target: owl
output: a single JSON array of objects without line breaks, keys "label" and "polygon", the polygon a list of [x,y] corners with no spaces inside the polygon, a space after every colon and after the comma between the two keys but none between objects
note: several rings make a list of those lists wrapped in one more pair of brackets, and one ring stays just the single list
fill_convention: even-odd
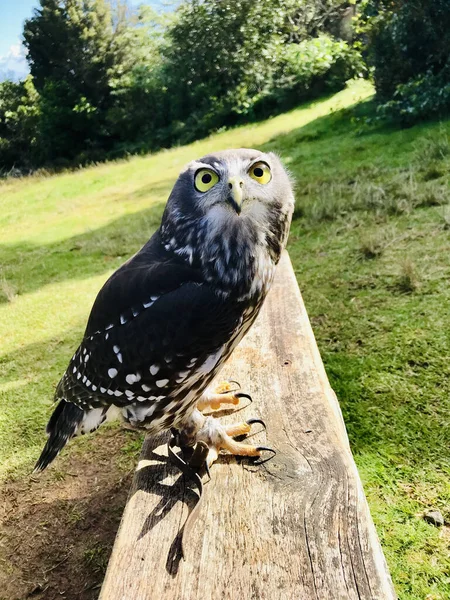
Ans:
[{"label": "owl", "polygon": [[183,445],[193,447],[199,442],[207,446],[206,466],[211,466],[222,448],[237,455],[258,456],[267,449],[236,441],[235,437],[249,432],[252,421],[224,427],[217,418],[202,414],[207,407],[217,408],[224,403],[238,404],[240,396],[224,386],[217,390],[211,385],[225,362],[255,320],[272,283],[276,267],[287,240],[294,204],[292,182],[276,154],[250,149],[220,151],[190,162],[179,176],[168,199],[159,228],[145,245],[109,278],[98,294],[92,308],[83,337],[56,389],[55,399],[58,403],[47,425],[48,439],[34,470],[44,470],[73,436],[93,431],[106,421],[119,416],[129,427],[146,430],[153,435],[168,428],[178,433]]}]

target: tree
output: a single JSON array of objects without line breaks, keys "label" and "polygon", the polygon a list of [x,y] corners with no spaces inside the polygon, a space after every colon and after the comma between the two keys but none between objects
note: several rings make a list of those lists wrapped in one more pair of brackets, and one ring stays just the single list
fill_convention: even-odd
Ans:
[{"label": "tree", "polygon": [[44,153],[48,160],[54,160],[60,157],[71,159],[84,152],[93,157],[110,148],[114,141],[108,130],[106,114],[114,102],[110,80],[120,69],[132,68],[127,51],[128,42],[125,35],[127,27],[125,11],[119,9],[114,19],[109,5],[103,0],[40,0],[40,8],[35,9],[33,17],[24,24],[24,43],[28,50],[28,60],[35,85],[41,97],[41,134]]},{"label": "tree", "polygon": [[316,38],[325,33],[349,41],[352,36],[349,21],[356,13],[357,0],[352,0],[345,2],[341,0],[284,0],[285,19],[283,31],[286,41],[297,43],[310,38]]},{"label": "tree", "polygon": [[38,125],[39,117],[38,94],[29,75],[23,82],[16,83],[11,81],[0,82],[0,171],[14,167],[20,167],[31,168],[38,159]]},{"label": "tree", "polygon": [[168,98],[162,69],[164,60],[162,50],[165,40],[166,27],[173,21],[173,14],[159,14],[149,6],[141,5],[137,13],[128,18],[126,29],[122,33],[123,39],[127,41],[127,65],[124,69],[124,60],[116,61],[116,67],[110,70],[110,85],[112,89],[113,103],[107,114],[108,128],[117,141],[115,151],[118,155],[123,151],[149,150],[163,145],[165,140],[164,129],[167,125],[166,115]]},{"label": "tree", "polygon": [[168,34],[169,42],[165,51],[167,87],[173,100],[170,106],[170,120],[177,122],[186,122],[189,129],[198,135],[216,127],[232,123],[239,114],[248,112],[255,100],[271,82],[271,76],[277,53],[276,46],[282,42],[277,32],[284,19],[282,3],[275,0],[241,0],[237,1],[191,0],[182,4],[177,11],[177,19]]},{"label": "tree", "polygon": [[362,5],[361,20],[360,26],[365,37],[364,53],[368,62],[374,69],[374,78],[378,95],[384,100],[391,98],[400,84],[404,84],[418,76],[429,72],[436,75],[448,65],[450,45],[450,0],[435,0],[431,2],[424,0],[365,0]]}]

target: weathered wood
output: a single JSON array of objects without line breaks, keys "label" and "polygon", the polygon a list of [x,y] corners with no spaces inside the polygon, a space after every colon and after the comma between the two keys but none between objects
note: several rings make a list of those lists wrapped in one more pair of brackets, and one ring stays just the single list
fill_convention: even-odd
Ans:
[{"label": "weathered wood", "polygon": [[177,535],[196,499],[195,490],[166,459],[166,437],[146,440],[100,596],[101,600],[207,600],[211,599],[256,600],[388,600],[396,598],[351,452],[339,405],[328,381],[299,291],[288,255],[284,255],[278,270],[276,280],[257,322],[220,375],[240,380],[243,390],[252,393],[254,403],[240,412],[223,417],[227,423],[258,415],[267,422],[267,433],[258,433],[253,439],[277,449],[278,455],[264,466],[255,467],[246,460],[224,457],[212,466],[212,480],[206,484],[203,505],[187,543],[187,561],[179,558]]}]

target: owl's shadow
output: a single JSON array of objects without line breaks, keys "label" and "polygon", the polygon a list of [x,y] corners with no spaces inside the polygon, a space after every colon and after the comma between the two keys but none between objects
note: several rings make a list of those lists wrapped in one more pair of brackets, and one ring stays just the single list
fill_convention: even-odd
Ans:
[{"label": "owl's shadow", "polygon": [[[166,562],[166,570],[173,578],[178,573],[180,562],[183,557],[182,548],[182,540],[183,530],[189,516],[198,504],[200,498],[196,483],[182,472],[167,456],[156,451],[160,447],[168,444],[169,436],[160,436],[153,440],[148,437],[145,441],[143,451],[141,455],[141,460],[149,461],[149,464],[145,464],[138,469],[135,475],[131,496],[138,491],[143,491],[152,495],[157,495],[161,497],[158,503],[147,516],[139,534],[138,540],[142,539],[148,533],[169,514],[172,509],[180,502],[184,503],[188,510],[188,515],[174,539],[169,550]],[[170,484],[165,482],[169,479],[175,481]],[[226,462],[228,457],[222,457]]]},{"label": "owl's shadow", "polygon": [[[200,500],[198,486],[194,480],[181,471],[179,467],[164,453],[159,453],[158,449],[166,447],[171,435],[167,432],[154,438],[146,437],[140,459],[146,463],[136,470],[131,496],[138,491],[143,491],[150,494],[160,496],[160,500],[147,517],[141,529],[138,540],[140,540],[168,515],[178,502],[184,503],[189,511],[185,521],[176,535],[170,547],[166,563],[166,570],[173,577],[178,573],[180,561],[183,557],[182,547],[183,531],[189,516],[196,507]],[[214,416],[218,418],[238,412],[247,406],[236,409],[224,409],[214,412]],[[218,462],[240,461],[240,457],[234,457],[227,455],[219,455]],[[168,479],[174,481],[172,484],[165,483]]]}]

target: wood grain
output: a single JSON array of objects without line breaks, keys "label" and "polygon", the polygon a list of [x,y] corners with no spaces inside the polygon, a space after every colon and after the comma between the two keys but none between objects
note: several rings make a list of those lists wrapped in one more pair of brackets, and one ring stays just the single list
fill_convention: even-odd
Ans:
[{"label": "wood grain", "polygon": [[200,515],[187,542],[187,560],[180,559],[178,534],[197,498],[194,486],[185,480],[167,460],[165,436],[145,442],[100,596],[100,600],[208,600],[212,599],[247,600],[390,600],[396,598],[351,452],[339,405],[328,381],[288,255],[284,254],[274,285],[254,327],[237,349],[221,375],[239,380],[243,390],[252,394],[254,403],[240,412],[223,417],[224,422],[234,422],[257,415],[266,421],[268,431],[256,434],[252,440],[274,447],[279,453],[273,460],[257,468],[246,460],[223,456],[212,466],[212,480],[206,484]]}]

